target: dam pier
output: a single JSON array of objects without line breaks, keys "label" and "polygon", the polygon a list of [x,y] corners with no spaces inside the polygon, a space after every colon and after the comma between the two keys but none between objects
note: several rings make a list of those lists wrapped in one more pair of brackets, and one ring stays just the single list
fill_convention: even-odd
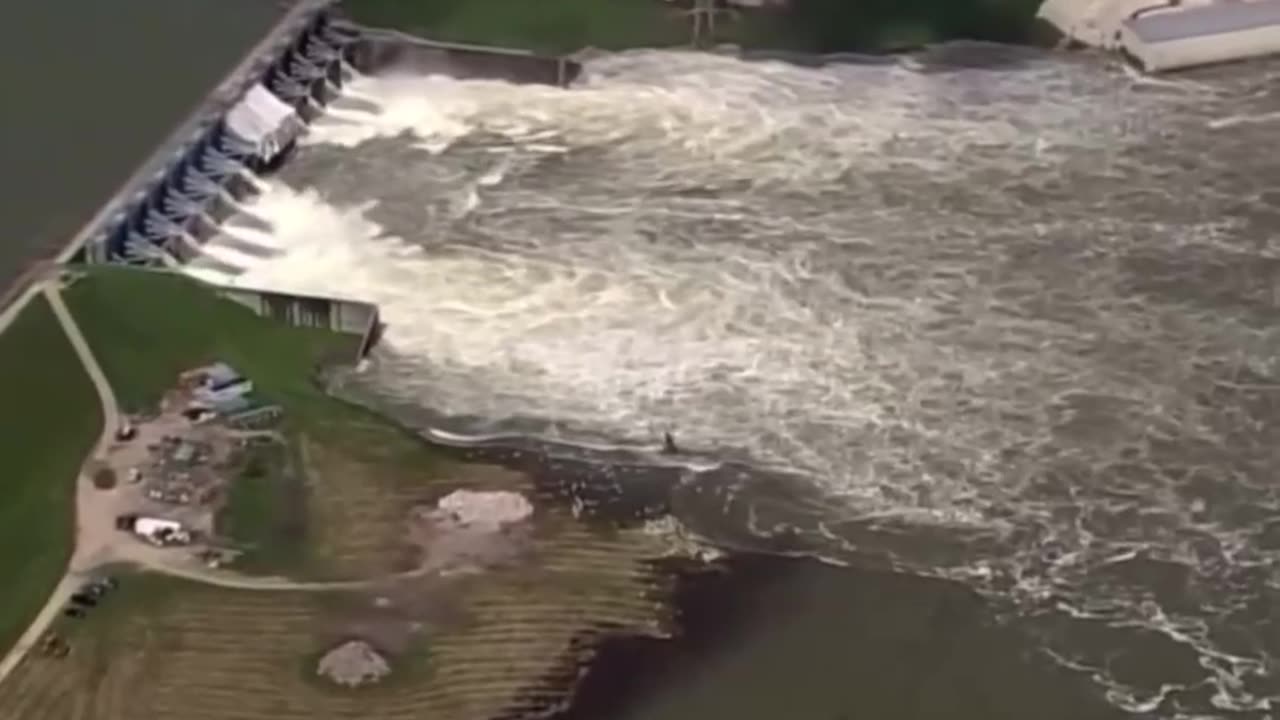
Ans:
[{"label": "dam pier", "polygon": [[[520,50],[435,42],[390,30],[364,28],[347,20],[337,8],[337,0],[300,0],[287,10],[266,34],[60,250],[52,262],[114,263],[177,270],[203,270],[231,278],[242,270],[204,251],[204,243],[219,232],[219,225],[241,209],[240,202],[254,195],[257,175],[272,172],[286,161],[294,144],[355,74],[403,71],[565,86],[577,76],[581,66],[566,58],[540,56]],[[31,298],[46,271],[44,262],[18,279],[0,298],[0,330]],[[272,251],[239,241],[237,252],[261,256]]]}]

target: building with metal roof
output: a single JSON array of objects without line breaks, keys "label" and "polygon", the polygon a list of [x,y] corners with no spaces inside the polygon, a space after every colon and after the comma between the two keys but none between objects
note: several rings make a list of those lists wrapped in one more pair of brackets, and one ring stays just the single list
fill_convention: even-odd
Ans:
[{"label": "building with metal roof", "polygon": [[1147,71],[1157,72],[1250,58],[1280,53],[1280,0],[1235,0],[1188,6],[1140,14],[1121,23],[1121,48]]},{"label": "building with metal roof", "polygon": [[1086,45],[1121,51],[1148,72],[1159,72],[1280,53],[1280,0],[1045,0],[1037,15],[1058,29],[1067,38]]}]

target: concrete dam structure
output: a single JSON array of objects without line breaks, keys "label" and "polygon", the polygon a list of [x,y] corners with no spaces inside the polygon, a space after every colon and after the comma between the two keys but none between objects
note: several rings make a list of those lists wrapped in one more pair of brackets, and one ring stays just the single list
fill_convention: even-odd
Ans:
[{"label": "concrete dam structure", "polygon": [[306,126],[339,91],[346,73],[353,72],[344,58],[359,35],[353,28],[336,23],[330,13],[322,9],[306,19],[294,36],[225,113],[197,131],[192,139],[175,153],[171,163],[154,175],[153,181],[138,190],[125,206],[119,209],[91,244],[89,256],[98,261],[174,266],[193,260],[211,261],[200,253],[200,241],[216,230],[218,222],[233,210],[236,199],[250,190],[248,173],[266,172],[280,163]]},{"label": "concrete dam structure", "polygon": [[279,168],[311,122],[324,113],[328,104],[343,94],[345,84],[357,74],[408,72],[566,86],[580,73],[580,63],[564,58],[539,56],[524,51],[436,42],[393,31],[360,27],[335,13],[333,0],[310,0],[299,3],[272,32],[265,43],[206,102],[202,108],[147,166],[101,211],[64,255],[80,253],[86,261],[181,269],[199,277],[236,277],[244,269],[208,253],[208,240],[216,235],[242,256],[269,257],[274,250],[220,233],[221,224],[244,209],[241,203],[257,193],[258,177]]}]

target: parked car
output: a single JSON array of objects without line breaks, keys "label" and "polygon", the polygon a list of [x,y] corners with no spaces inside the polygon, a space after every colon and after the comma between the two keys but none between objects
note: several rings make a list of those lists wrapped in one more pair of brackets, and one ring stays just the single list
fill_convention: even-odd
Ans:
[{"label": "parked car", "polygon": [[72,595],[70,599],[72,603],[86,608],[97,606],[97,597],[91,593],[79,592]]},{"label": "parked car", "polygon": [[106,594],[109,589],[95,582],[90,582],[81,587],[80,591],[75,594],[82,596],[86,596],[96,601]]},{"label": "parked car", "polygon": [[85,611],[80,608],[72,606],[65,609],[63,615],[69,618],[81,618],[85,616]]}]

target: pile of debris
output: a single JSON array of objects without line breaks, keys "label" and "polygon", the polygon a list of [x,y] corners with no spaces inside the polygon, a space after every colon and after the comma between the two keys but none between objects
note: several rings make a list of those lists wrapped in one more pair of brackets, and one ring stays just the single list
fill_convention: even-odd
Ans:
[{"label": "pile of debris", "polygon": [[361,640],[351,640],[331,650],[320,659],[316,669],[317,675],[327,678],[336,684],[351,688],[378,682],[387,676],[391,671],[389,663],[371,645]]},{"label": "pile of debris", "polygon": [[522,495],[516,492],[456,490],[443,498],[436,504],[442,519],[454,525],[485,532],[497,532],[506,526],[525,520],[533,514],[533,505]]}]

